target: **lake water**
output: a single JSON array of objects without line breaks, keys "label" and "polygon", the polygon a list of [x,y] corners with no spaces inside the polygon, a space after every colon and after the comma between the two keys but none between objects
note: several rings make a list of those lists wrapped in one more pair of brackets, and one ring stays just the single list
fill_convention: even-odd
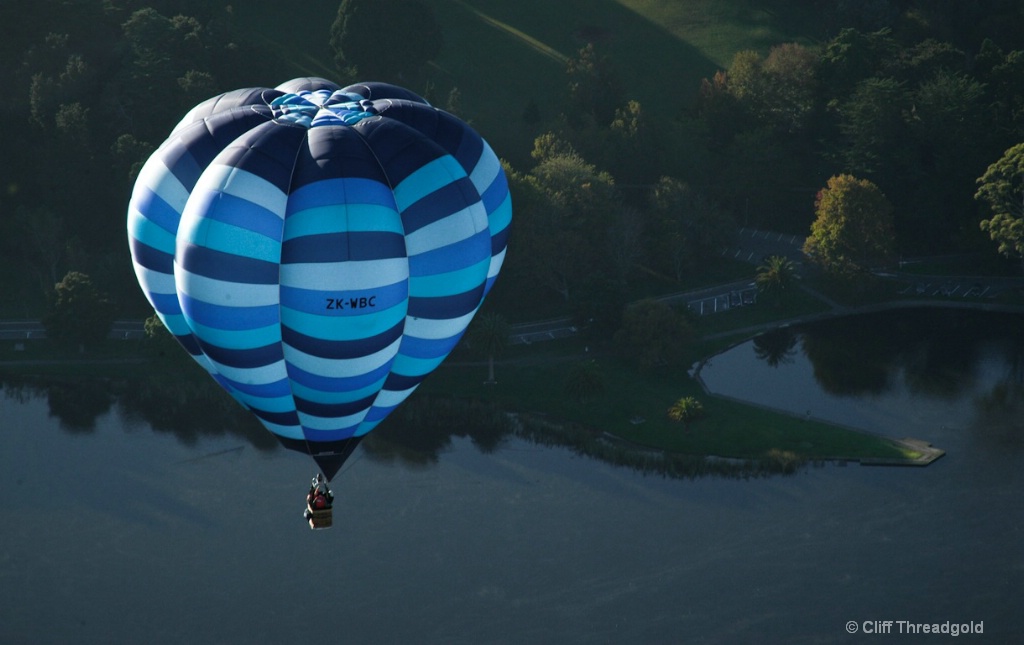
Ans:
[{"label": "lake water", "polygon": [[[970,362],[939,362],[944,377],[930,382],[920,346],[915,361],[876,364],[872,376],[829,382],[834,394],[822,390],[801,339],[774,369],[747,343],[713,359],[701,374],[713,390],[827,418],[881,433],[926,439],[950,452],[929,468],[829,466],[766,479],[681,481],[650,477],[513,438],[487,454],[468,439],[453,438],[434,461],[378,460],[359,449],[336,480],[335,528],[313,533],[302,521],[300,510],[313,463],[292,452],[259,448],[235,435],[202,436],[186,441],[132,419],[115,405],[86,430],[69,430],[52,414],[53,397],[30,395],[0,399],[0,642],[7,643],[861,643],[877,621],[982,623],[983,634],[957,637],[971,642],[1020,643],[1024,632],[1019,600],[1024,589],[1024,470],[1019,399],[999,394],[999,383],[1016,383],[1011,348],[987,330],[980,339],[948,348],[969,348]],[[951,635],[919,636],[911,642],[949,642]],[[964,338],[974,324],[950,323]],[[894,622],[890,638],[905,639]]]}]

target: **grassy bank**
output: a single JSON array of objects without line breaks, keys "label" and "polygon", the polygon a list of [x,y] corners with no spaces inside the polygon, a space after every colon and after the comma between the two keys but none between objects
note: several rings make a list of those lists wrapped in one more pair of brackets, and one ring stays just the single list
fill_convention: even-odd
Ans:
[{"label": "grassy bank", "polygon": [[[487,401],[505,409],[529,413],[541,413],[550,421],[576,424],[639,445],[681,454],[759,459],[772,451],[785,451],[806,459],[853,459],[879,457],[892,458],[907,456],[902,449],[884,438],[709,395],[682,369],[652,373],[640,373],[612,355],[595,355],[577,341],[569,341],[556,347],[531,349],[529,354],[510,357],[496,366],[496,384],[486,384],[487,367],[481,363],[457,363],[442,366],[420,389],[424,394],[453,396]],[[564,391],[574,363],[596,359],[604,380],[604,390],[584,399],[575,399]],[[674,401],[686,396],[696,397],[703,405],[707,415],[687,428],[667,418],[667,411]],[[703,343],[704,349],[717,346]]]},{"label": "grassy bank", "polygon": [[[797,417],[709,395],[682,369],[640,373],[613,355],[593,352],[580,340],[515,347],[496,367],[497,384],[485,384],[487,366],[458,351],[427,380],[414,396],[447,397],[482,401],[509,411],[535,416],[555,425],[576,425],[595,433],[613,436],[630,443],[682,455],[761,459],[773,451],[788,452],[802,459],[825,459],[894,458],[908,455],[889,441],[876,436]],[[0,374],[15,376],[133,379],[152,375],[153,369],[181,371],[174,379],[206,378],[199,368],[184,361],[157,361],[138,341],[112,341],[83,354],[67,352],[45,341],[30,341],[18,352],[7,342],[0,349]],[[603,391],[584,399],[575,399],[564,392],[573,365],[584,360],[597,360],[604,382]],[[668,419],[666,412],[674,400],[691,395],[702,401],[707,415],[687,428]],[[724,348],[725,341],[695,343],[693,359]]]}]

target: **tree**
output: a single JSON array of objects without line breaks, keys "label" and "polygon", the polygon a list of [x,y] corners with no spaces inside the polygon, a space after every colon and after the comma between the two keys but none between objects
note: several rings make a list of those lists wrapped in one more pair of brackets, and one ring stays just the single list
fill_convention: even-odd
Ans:
[{"label": "tree", "polygon": [[64,221],[51,210],[45,207],[34,208],[22,207],[16,211],[14,219],[14,232],[21,241],[16,248],[22,255],[24,262],[36,272],[44,292],[48,292],[58,280],[60,266],[64,261],[67,250],[67,237]]},{"label": "tree", "polygon": [[910,165],[909,154],[913,148],[908,141],[908,129],[905,118],[910,109],[910,95],[904,84],[892,78],[870,78],[860,83],[849,99],[841,104],[839,110],[839,129],[843,137],[842,148],[839,155],[852,172],[876,177],[901,176],[896,170]]},{"label": "tree", "polygon": [[133,134],[121,134],[111,146],[111,153],[114,162],[112,169],[120,171],[122,177],[127,177],[133,181],[137,178],[138,174],[145,162],[153,151],[153,146],[145,142],[139,141]]},{"label": "tree", "polygon": [[766,258],[756,271],[755,282],[759,291],[773,301],[774,306],[780,306],[785,296],[791,289],[797,277],[795,264],[786,256],[774,255]]},{"label": "tree", "polygon": [[508,255],[502,269],[501,288],[494,293],[501,299],[503,294],[508,294],[511,298],[524,300],[528,298],[536,299],[540,295],[550,296],[545,288],[538,289],[538,277],[541,273],[534,242],[546,239],[544,234],[548,221],[548,200],[533,175],[517,171],[506,162],[502,162],[511,192],[515,199],[515,241],[523,248],[531,248],[530,253],[514,253]]},{"label": "tree", "polygon": [[[955,167],[970,166],[961,158],[964,152],[970,153],[975,146],[984,150],[989,146],[983,145],[991,140],[992,120],[987,116],[990,109],[985,103],[985,89],[983,84],[961,73],[939,70],[935,75],[920,84],[914,94],[914,107],[911,125],[917,139],[929,145],[928,155],[935,158],[933,163],[941,169],[945,166]],[[971,142],[971,147],[965,146],[962,142]]]},{"label": "tree", "polygon": [[683,358],[687,344],[692,334],[692,329],[686,317],[664,302],[648,298],[632,304],[624,311],[622,329],[615,335],[615,342],[626,358],[643,369],[651,369],[657,366],[678,364]]},{"label": "tree", "polygon": [[688,431],[691,422],[702,417],[704,413],[704,409],[702,403],[694,397],[688,396],[679,399],[669,408],[667,413],[670,420],[684,423],[684,430]]},{"label": "tree", "polygon": [[549,216],[546,220],[537,222],[528,229],[520,222],[516,235],[522,247],[530,249],[530,257],[524,260],[528,265],[528,272],[533,284],[549,289],[561,296],[563,302],[569,302],[592,275],[591,267],[596,263],[595,250],[579,231],[562,227]]},{"label": "tree", "polygon": [[731,217],[715,202],[683,181],[669,177],[661,177],[651,190],[649,204],[651,221],[649,243],[651,254],[660,267],[679,281],[683,279],[687,270],[702,259],[718,253],[727,243],[734,231]]},{"label": "tree", "polygon": [[491,384],[496,383],[494,372],[494,362],[495,356],[500,354],[508,344],[510,328],[506,320],[500,315],[487,313],[478,317],[473,321],[469,330],[470,345],[477,351],[487,356],[488,364],[488,377],[486,383]]},{"label": "tree", "polygon": [[578,155],[572,144],[553,132],[547,132],[535,138],[531,157],[539,164],[549,159],[560,156],[565,156]]},{"label": "tree", "polygon": [[690,188],[686,183],[672,177],[662,177],[652,189],[650,199],[650,209],[652,222],[650,243],[654,260],[678,281],[682,280],[693,259],[686,234],[686,227],[683,221],[683,213]]},{"label": "tree", "polygon": [[604,392],[606,386],[604,376],[598,363],[594,359],[576,362],[570,369],[564,388],[566,394],[578,401],[583,401]]},{"label": "tree", "polygon": [[190,103],[199,103],[207,98],[217,94],[217,86],[215,78],[209,72],[193,70],[187,70],[183,76],[177,79],[177,84],[184,93],[187,98],[185,100]]},{"label": "tree", "polygon": [[444,110],[456,116],[460,116],[462,112],[462,96],[461,91],[458,87],[454,87],[449,91],[444,104]]},{"label": "tree", "polygon": [[891,260],[895,253],[893,208],[881,190],[872,182],[842,173],[829,179],[825,188],[819,192],[815,203],[816,219],[811,226],[811,234],[805,241],[804,252],[829,272],[839,275],[850,275]]},{"label": "tree", "polygon": [[[819,57],[815,51],[796,43],[785,43],[771,48],[767,58],[752,50],[744,50],[735,54],[725,79],[715,79],[717,84],[724,80],[725,88],[739,104],[751,123],[755,122],[782,133],[793,133],[804,129],[814,108],[818,88],[817,71]],[[704,84],[704,92],[713,91],[714,85]]]},{"label": "tree", "polygon": [[986,202],[991,209],[992,217],[980,222],[981,229],[989,233],[992,240],[998,243],[998,251],[1006,255],[1021,257],[1021,269],[1024,270],[1024,142],[1009,148],[999,160],[988,167],[987,171],[976,181],[980,186],[975,196],[978,200]]},{"label": "tree", "polygon": [[78,102],[67,104],[61,104],[58,108],[54,118],[56,131],[72,150],[87,151],[90,145],[89,122],[89,110]]},{"label": "tree", "polygon": [[575,291],[588,282],[608,278],[606,262],[607,232],[620,208],[618,195],[611,175],[600,171],[574,152],[544,157],[531,173],[533,183],[543,197],[542,208],[530,214],[527,223],[517,231],[523,247],[531,249],[530,265],[537,283],[554,289],[568,302]]},{"label": "tree", "polygon": [[569,153],[547,157],[536,166],[532,172],[543,189],[568,218],[567,222],[571,227],[592,226],[603,229],[610,216],[616,209],[617,196],[612,175],[599,169],[577,154]]},{"label": "tree", "polygon": [[605,138],[608,144],[600,145],[599,163],[604,167],[612,168],[617,180],[623,184],[638,185],[647,185],[655,181],[663,166],[655,161],[666,157],[662,152],[667,142],[661,139],[668,133],[642,107],[638,101],[630,100],[626,105],[616,110],[614,118],[610,123]]},{"label": "tree", "polygon": [[823,94],[830,99],[843,100],[850,95],[859,82],[877,75],[885,62],[893,57],[899,47],[888,29],[867,34],[850,26],[842,29],[824,48],[820,57],[819,75],[823,85]]},{"label": "tree", "polygon": [[756,108],[760,118],[767,120],[775,130],[788,133],[798,132],[807,128],[814,112],[815,98],[818,92],[817,69],[818,56],[813,50],[796,43],[785,43],[771,48],[761,67],[766,82],[761,98],[764,103]]},{"label": "tree", "polygon": [[762,66],[763,59],[755,50],[741,50],[734,55],[727,73],[728,91],[738,100],[755,104],[761,104],[764,94],[767,90],[768,80]]},{"label": "tree", "polygon": [[698,91],[696,106],[697,115],[707,126],[712,144],[724,144],[729,142],[736,133],[740,120],[740,107],[737,99],[730,90],[728,73],[719,69],[711,79],[703,78]]},{"label": "tree", "polygon": [[[165,134],[164,129],[178,118],[196,97],[187,93],[196,85],[196,80],[185,77],[189,70],[207,70],[209,59],[216,55],[205,47],[203,28],[195,18],[179,15],[169,18],[152,7],[136,10],[122,26],[127,56],[124,72],[129,76],[120,100],[132,122],[134,134],[145,140],[160,140]],[[151,127],[143,132],[136,120]],[[144,109],[147,113],[147,119],[137,118]]]},{"label": "tree", "polygon": [[106,296],[97,289],[88,275],[70,270],[56,286],[50,309],[44,317],[43,321],[48,337],[63,343],[79,345],[80,349],[97,344],[103,340],[110,331],[114,318],[114,308]]},{"label": "tree", "polygon": [[179,351],[181,349],[173,336],[163,323],[160,317],[154,313],[144,321],[144,331],[146,346],[155,354],[162,356],[170,355],[176,357],[184,357],[187,353]]},{"label": "tree", "polygon": [[900,232],[912,243],[911,251],[947,248],[952,244],[963,247],[962,232],[975,226],[977,211],[971,199],[973,186],[978,174],[1005,146],[992,144],[1000,137],[991,110],[985,101],[983,85],[963,74],[940,70],[928,80],[920,84],[914,94],[914,109],[908,125],[916,151],[908,177],[920,176],[922,181],[906,181],[900,203],[913,207],[901,212]]},{"label": "tree", "polygon": [[336,19],[330,30],[330,43],[335,52],[335,63],[339,70],[354,67],[363,80],[372,80],[394,82],[416,76],[427,63],[437,58],[443,46],[443,36],[431,6],[419,0],[343,0],[339,7]]},{"label": "tree", "polygon": [[616,100],[623,95],[620,81],[614,71],[608,57],[598,52],[593,43],[589,43],[579,51],[577,57],[570,59],[567,64],[569,104],[567,111],[567,117],[570,123],[576,126],[585,125],[589,122],[603,125],[611,122],[619,105]]},{"label": "tree", "polygon": [[1024,92],[1020,92],[1024,84],[1024,51],[1016,50],[1006,54],[990,40],[986,40],[976,60],[978,78],[984,83],[988,103],[1000,127],[1019,133],[1024,131]]},{"label": "tree", "polygon": [[608,230],[608,241],[607,264],[612,270],[612,277],[622,286],[626,285],[636,266],[642,257],[643,222],[639,211],[631,207],[624,207],[614,216],[614,220]]}]

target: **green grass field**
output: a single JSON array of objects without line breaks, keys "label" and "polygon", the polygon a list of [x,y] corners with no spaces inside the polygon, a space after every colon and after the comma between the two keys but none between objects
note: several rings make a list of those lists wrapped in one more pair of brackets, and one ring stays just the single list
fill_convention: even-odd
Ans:
[{"label": "green grass field", "polygon": [[[767,50],[771,45],[798,37],[784,19],[745,0],[430,0],[445,37],[444,51],[430,69],[436,96],[445,96],[453,86],[461,91],[461,116],[470,121],[501,155],[518,167],[526,167],[534,139],[544,128],[525,124],[522,114],[531,100],[553,117],[564,100],[566,61],[591,40],[612,60],[629,96],[657,116],[670,118],[686,107],[697,91],[701,79],[728,65],[735,52],[744,49]],[[329,31],[340,3],[307,3],[295,8],[266,0],[252,0],[235,8],[239,27],[261,41],[273,45],[295,73],[333,77],[333,54],[329,45]],[[400,79],[367,79],[401,83]],[[279,79],[266,79],[266,84],[277,84]]]}]

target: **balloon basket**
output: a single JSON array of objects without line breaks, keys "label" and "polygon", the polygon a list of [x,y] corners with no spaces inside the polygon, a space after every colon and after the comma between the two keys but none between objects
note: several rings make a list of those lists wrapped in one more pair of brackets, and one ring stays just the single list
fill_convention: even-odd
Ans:
[{"label": "balloon basket", "polygon": [[310,528],[315,530],[332,528],[333,523],[333,508],[319,509],[315,510],[307,506],[307,515]]}]

